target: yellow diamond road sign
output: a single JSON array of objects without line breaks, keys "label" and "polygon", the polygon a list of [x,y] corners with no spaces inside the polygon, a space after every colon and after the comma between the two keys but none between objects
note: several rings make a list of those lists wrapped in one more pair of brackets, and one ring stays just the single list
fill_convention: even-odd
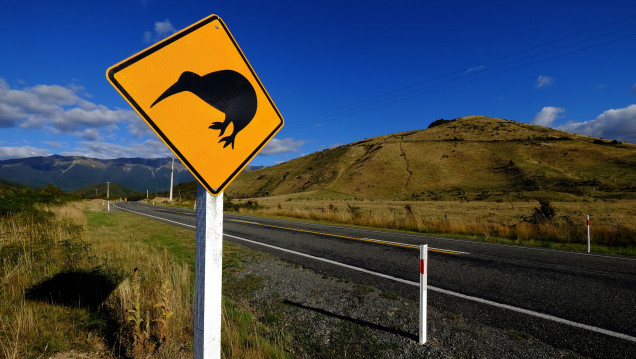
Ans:
[{"label": "yellow diamond road sign", "polygon": [[108,69],[107,77],[110,82],[211,194],[218,195],[265,145],[283,125],[283,119],[279,112],[226,26],[218,16],[212,15]]}]

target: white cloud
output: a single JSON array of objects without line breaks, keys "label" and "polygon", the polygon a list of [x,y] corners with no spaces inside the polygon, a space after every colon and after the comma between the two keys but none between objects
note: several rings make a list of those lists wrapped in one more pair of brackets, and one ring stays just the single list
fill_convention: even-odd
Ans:
[{"label": "white cloud", "polygon": [[159,41],[177,32],[177,31],[167,18],[165,21],[160,21],[155,23],[154,31],[147,31],[144,33],[143,40],[146,43],[154,43]]},{"label": "white cloud", "polygon": [[486,66],[482,64],[483,65],[474,66],[476,67],[471,67],[467,69],[466,70],[467,73],[476,72],[482,71],[486,69]]},{"label": "white cloud", "polygon": [[101,141],[83,141],[79,142],[80,146],[73,151],[60,153],[66,156],[83,156],[102,159],[142,157],[143,158],[161,158],[168,157],[172,154],[165,144],[158,139],[150,139],[145,141],[136,143],[129,143],[124,145],[120,145]]},{"label": "white cloud", "polygon": [[87,140],[94,141],[101,140],[102,138],[98,130],[94,128],[87,128],[87,129],[80,131],[76,131],[72,134],[77,137],[81,137]]},{"label": "white cloud", "polygon": [[298,151],[300,147],[302,147],[305,141],[301,140],[294,140],[291,138],[280,139],[273,138],[275,139],[270,140],[266,146],[262,150],[259,154],[262,155],[269,155],[285,153]]},{"label": "white cloud", "polygon": [[558,127],[559,130],[567,131],[589,136],[606,138],[607,139],[614,139],[632,143],[636,143],[636,103],[627,107],[619,109],[611,109],[604,112],[593,120],[582,122],[570,122]]},{"label": "white cloud", "polygon": [[541,88],[550,86],[553,82],[553,78],[549,76],[539,75],[536,81],[536,88]]},{"label": "white cloud", "polygon": [[148,136],[155,136],[154,132],[151,128],[141,117],[137,116],[136,120],[131,120],[127,128],[129,133],[136,138],[140,138]]},{"label": "white cloud", "polygon": [[7,128],[19,126],[23,128],[46,129],[58,134],[67,133],[78,135],[86,138],[85,133],[90,133],[90,138],[96,138],[98,129],[114,130],[119,123],[132,121],[138,118],[134,111],[118,109],[113,110],[101,105],[97,105],[79,96],[76,92],[84,90],[79,86],[73,85],[66,87],[55,85],[39,85],[18,89],[11,89],[7,83],[0,77],[0,128]]},{"label": "white cloud", "polygon": [[21,147],[0,147],[0,160],[13,159],[42,156],[47,156],[52,154],[46,149],[38,148],[30,146],[25,146]]},{"label": "white cloud", "polygon": [[546,106],[540,112],[536,114],[532,122],[531,123],[539,126],[550,127],[557,118],[559,118],[562,113],[566,110],[558,107]]}]

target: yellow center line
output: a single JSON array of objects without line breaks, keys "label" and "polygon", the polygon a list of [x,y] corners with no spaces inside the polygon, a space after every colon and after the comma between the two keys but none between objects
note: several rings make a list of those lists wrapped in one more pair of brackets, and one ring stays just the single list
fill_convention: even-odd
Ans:
[{"label": "yellow center line", "polygon": [[[402,244],[400,243],[382,241],[364,238],[353,237],[321,232],[300,229],[294,228],[284,227],[253,222],[233,219],[226,219],[226,220],[235,222],[251,224],[268,227],[287,230],[307,233],[328,236],[340,238],[349,239],[360,241],[370,242],[380,244],[396,246],[414,249],[420,249],[420,247],[415,245]],[[438,252],[448,254],[457,255],[461,255],[461,253],[454,252],[437,249],[433,249],[429,248],[428,251]]]},{"label": "yellow center line", "polygon": [[[242,220],[230,219],[225,220],[236,222],[256,225],[280,229],[307,233],[321,235],[353,240],[369,242],[378,244],[389,245],[413,249],[419,249],[419,246],[385,241],[376,240],[365,238],[354,237],[321,232],[285,227],[265,224],[261,223]],[[462,255],[463,253],[432,248],[428,248],[428,251],[436,252],[455,255]],[[157,208],[158,211],[169,212],[188,215],[196,215],[190,213],[166,209]]]},{"label": "yellow center line", "polygon": [[174,213],[187,215],[196,216],[196,214],[186,212],[178,211],[174,210],[162,209],[157,208],[158,211]]}]

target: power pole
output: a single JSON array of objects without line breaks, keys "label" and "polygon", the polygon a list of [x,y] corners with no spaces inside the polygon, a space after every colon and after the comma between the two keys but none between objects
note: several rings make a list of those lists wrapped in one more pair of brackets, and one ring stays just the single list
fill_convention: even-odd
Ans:
[{"label": "power pole", "polygon": [[174,155],[172,158],[172,166],[171,175],[170,188],[170,192],[169,201],[172,202],[173,198],[173,183],[174,165]]},{"label": "power pole", "polygon": [[109,182],[107,182],[107,201],[109,198]]}]

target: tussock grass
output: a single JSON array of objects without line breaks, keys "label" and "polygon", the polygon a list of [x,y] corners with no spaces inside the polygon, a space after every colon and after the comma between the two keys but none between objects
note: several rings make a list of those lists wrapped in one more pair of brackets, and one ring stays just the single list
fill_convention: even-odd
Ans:
[{"label": "tussock grass", "polygon": [[[0,221],[0,358],[41,358],[72,349],[79,352],[95,352],[101,357],[124,358],[156,357],[161,358],[184,358],[192,356],[194,297],[194,232],[126,213],[105,213],[99,201],[75,202],[60,206],[39,206],[36,211],[21,212]],[[224,298],[224,308],[222,345],[224,358],[285,358],[285,353],[264,327],[249,311],[249,307]],[[240,260],[229,258],[235,264],[232,270],[240,271]],[[230,257],[239,250],[229,249]],[[92,289],[88,294],[82,288]]]},{"label": "tussock grass", "polygon": [[[80,206],[74,203],[61,208],[57,207],[39,206],[37,210],[20,212],[13,216],[5,217],[0,222],[0,353],[5,358],[30,358],[74,347],[87,348],[85,336],[95,323],[91,312],[77,308],[66,308],[50,305],[44,300],[35,300],[28,298],[29,290],[37,284],[50,279],[53,274],[88,266],[90,259],[87,254],[90,246],[85,237],[86,222]],[[83,329],[79,329],[74,323],[83,323]]]},{"label": "tussock grass", "polygon": [[540,246],[547,246],[571,249],[586,249],[587,241],[586,214],[591,214],[591,234],[593,251],[636,255],[636,212],[632,211],[636,204],[634,200],[587,202],[553,202],[556,213],[552,219],[532,223],[532,215],[539,205],[538,201],[509,202],[414,201],[332,200],[286,195],[286,196],[263,197],[256,200],[265,208],[254,210],[241,209],[241,213],[302,219],[386,229],[448,235],[479,240]]},{"label": "tussock grass", "polygon": [[[252,313],[237,305],[236,303],[224,298],[223,303],[222,332],[222,336],[224,344],[222,348],[222,356],[225,358],[251,358],[255,359],[276,358],[287,358],[286,352],[280,349],[286,345],[283,340],[271,342],[262,335],[263,327],[256,319]],[[276,338],[283,338],[279,334]]]}]

